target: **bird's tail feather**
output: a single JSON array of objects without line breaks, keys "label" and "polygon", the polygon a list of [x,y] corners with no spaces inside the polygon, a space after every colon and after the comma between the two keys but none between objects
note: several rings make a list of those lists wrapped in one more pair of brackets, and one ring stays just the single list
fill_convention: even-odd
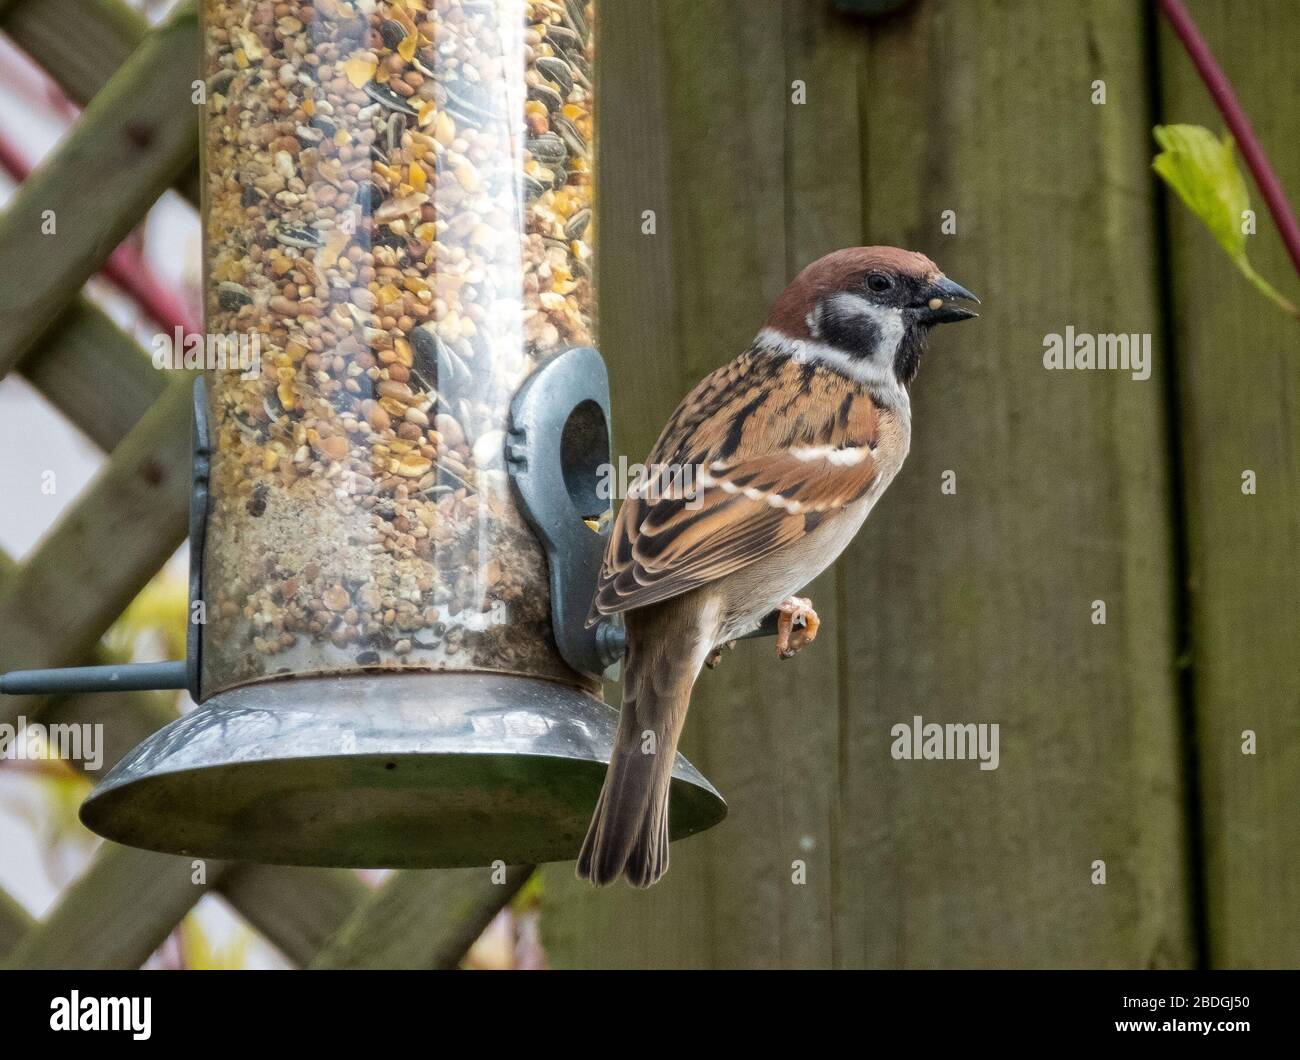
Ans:
[{"label": "bird's tail feather", "polygon": [[625,663],[624,698],[611,760],[593,818],[577,863],[577,876],[603,886],[625,875],[634,886],[649,887],[667,870],[669,859],[668,805],[672,771],[678,740],[686,715],[692,687],[703,658],[689,639],[677,647],[687,649],[674,659],[665,659],[662,651],[645,655],[631,650]]}]

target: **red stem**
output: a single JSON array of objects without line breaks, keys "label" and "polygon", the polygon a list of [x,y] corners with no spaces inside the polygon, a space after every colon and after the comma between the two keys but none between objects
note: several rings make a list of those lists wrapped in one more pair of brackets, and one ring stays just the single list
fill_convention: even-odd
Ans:
[{"label": "red stem", "polygon": [[1225,121],[1247,164],[1276,224],[1296,270],[1300,275],[1300,228],[1281,185],[1241,106],[1231,85],[1181,0],[1160,0],[1160,8],[1178,35]]},{"label": "red stem", "polygon": [[11,41],[0,41],[0,62],[4,70],[3,83],[28,102],[49,109],[59,118],[74,120],[80,113],[80,108],[65,95],[54,80]]},{"label": "red stem", "polygon": [[0,167],[7,171],[14,180],[20,183],[25,179],[30,168],[26,160],[11,142],[0,135]]},{"label": "red stem", "polygon": [[103,267],[103,273],[135,301],[148,317],[165,330],[172,332],[179,326],[186,334],[195,334],[201,332],[201,327],[181,298],[166,284],[160,280],[149,266],[140,250],[134,244],[123,242],[112,254]]}]

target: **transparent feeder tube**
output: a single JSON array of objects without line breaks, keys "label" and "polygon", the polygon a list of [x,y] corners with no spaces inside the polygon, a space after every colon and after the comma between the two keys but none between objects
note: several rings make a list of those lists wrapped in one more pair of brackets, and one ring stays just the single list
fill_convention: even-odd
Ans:
[{"label": "transparent feeder tube", "polygon": [[212,371],[209,389],[214,451],[206,551],[203,694],[279,675],[383,669],[490,670],[582,682],[558,657],[551,635],[546,563],[511,494],[503,453],[510,399],[535,368],[568,347],[595,343],[592,271],[593,5],[572,0],[204,0],[204,230],[207,331],[244,342],[249,370]]}]

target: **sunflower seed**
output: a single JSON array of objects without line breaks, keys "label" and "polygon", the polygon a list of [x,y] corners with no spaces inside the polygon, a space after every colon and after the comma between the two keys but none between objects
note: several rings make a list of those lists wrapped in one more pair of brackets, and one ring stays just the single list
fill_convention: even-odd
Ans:
[{"label": "sunflower seed", "polygon": [[549,186],[531,175],[526,173],[522,175],[522,182],[526,198],[529,202],[539,197],[547,191]]},{"label": "sunflower seed", "polygon": [[568,149],[563,139],[557,134],[547,132],[538,137],[526,141],[526,148],[538,162],[546,166],[554,166],[564,162],[568,154]]},{"label": "sunflower seed", "polygon": [[560,88],[562,96],[567,97],[572,93],[574,85],[573,77],[568,65],[564,60],[557,57],[544,56],[538,58],[535,63],[538,72]]},{"label": "sunflower seed", "polygon": [[275,239],[283,245],[304,249],[318,249],[321,244],[318,234],[313,230],[290,225],[282,225],[276,228]]},{"label": "sunflower seed", "polygon": [[545,35],[554,45],[567,51],[574,48],[581,48],[582,43],[578,34],[568,27],[558,24],[547,24],[545,28]]},{"label": "sunflower seed", "polygon": [[411,116],[417,116],[418,112],[405,98],[383,85],[370,81],[365,84],[364,89],[365,94],[381,105],[391,110]]},{"label": "sunflower seed", "polygon": [[565,235],[570,240],[581,239],[588,227],[593,213],[590,209],[582,209],[573,214],[565,226]]},{"label": "sunflower seed", "polygon": [[270,422],[278,422],[285,414],[285,409],[276,392],[273,391],[263,398],[263,407],[267,414]]},{"label": "sunflower seed", "polygon": [[592,68],[584,56],[577,54],[570,55],[566,54],[565,58],[569,65],[575,83],[589,90],[593,88],[593,73]]},{"label": "sunflower seed", "polygon": [[223,95],[227,93],[231,84],[237,75],[235,70],[222,70],[212,75],[208,82],[209,91],[214,95]]},{"label": "sunflower seed", "polygon": [[251,304],[253,300],[251,293],[244,287],[237,283],[226,281],[218,284],[218,300],[220,307],[228,311],[237,311],[241,306]]},{"label": "sunflower seed", "polygon": [[563,107],[564,100],[560,93],[545,82],[528,86],[528,98],[543,103],[552,115]]},{"label": "sunflower seed", "polygon": [[433,329],[432,325],[424,324],[412,330],[409,335],[413,354],[412,375],[424,390],[432,392],[452,378],[448,359],[449,355],[444,345]]},{"label": "sunflower seed", "polygon": [[386,128],[386,140],[389,157],[401,147],[402,138],[407,128],[407,116],[402,112],[392,114]]},{"label": "sunflower seed", "polygon": [[578,34],[581,40],[585,43],[589,36],[590,30],[586,16],[586,4],[581,0],[565,0],[564,9],[561,15],[573,31]]},{"label": "sunflower seed", "polygon": [[401,23],[393,19],[386,19],[381,23],[380,31],[383,42],[389,48],[395,50],[407,37],[406,29]]},{"label": "sunflower seed", "polygon": [[337,131],[337,126],[330,118],[322,114],[318,113],[312,119],[311,123],[312,127],[319,129],[324,137],[332,139],[335,135]]},{"label": "sunflower seed", "polygon": [[588,145],[574,123],[560,113],[552,117],[551,122],[553,128],[563,140],[569,152],[578,157],[586,157],[589,152]]}]

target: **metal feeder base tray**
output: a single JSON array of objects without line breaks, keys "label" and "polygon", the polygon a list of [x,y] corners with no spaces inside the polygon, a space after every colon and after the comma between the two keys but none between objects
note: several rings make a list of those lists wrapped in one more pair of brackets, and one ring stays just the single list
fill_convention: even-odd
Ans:
[{"label": "metal feeder base tray", "polygon": [[[602,783],[617,722],[617,711],[577,688],[544,680],[499,674],[442,672],[295,678],[259,683],[220,693],[147,739],[114,767],[82,806],[80,819],[97,834],[124,844],[194,857],[304,866],[424,868],[536,863],[576,858]],[[670,821],[674,840],[706,829],[726,816],[726,804],[708,781],[679,754],[672,779]]]}]

